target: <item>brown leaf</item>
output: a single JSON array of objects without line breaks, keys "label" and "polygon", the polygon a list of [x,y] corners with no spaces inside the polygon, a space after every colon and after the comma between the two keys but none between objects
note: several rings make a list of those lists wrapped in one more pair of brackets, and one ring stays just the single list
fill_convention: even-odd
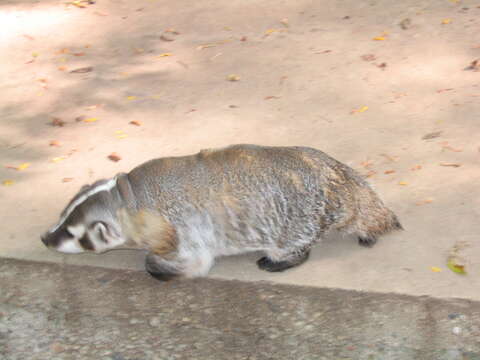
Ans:
[{"label": "brown leaf", "polygon": [[367,178],[369,178],[375,175],[376,173],[376,171],[372,170],[371,170],[364,176]]},{"label": "brown leaf", "polygon": [[165,33],[160,36],[161,41],[162,40],[168,42],[170,42],[175,40],[174,37],[166,33]]},{"label": "brown leaf", "polygon": [[136,126],[141,126],[142,124],[142,123],[136,120],[132,120],[134,121],[131,121],[128,123]]},{"label": "brown leaf", "polygon": [[384,62],[380,64],[375,64],[377,67],[383,70],[385,70],[387,66],[387,63]]},{"label": "brown leaf", "polygon": [[79,52],[77,53],[73,53],[74,56],[83,56],[86,54],[83,52]]},{"label": "brown leaf", "polygon": [[70,73],[87,73],[92,71],[93,69],[93,67],[89,66],[91,67],[86,67],[74,69],[75,70],[70,71]]},{"label": "brown leaf", "polygon": [[75,179],[70,177],[66,177],[62,179],[62,181],[63,183],[70,182],[74,180]]},{"label": "brown leaf", "polygon": [[437,90],[437,93],[442,93],[448,91],[454,90],[454,88],[444,88],[446,89],[441,89]]},{"label": "brown leaf", "polygon": [[392,174],[396,172],[395,170],[387,170],[383,173],[386,174]]},{"label": "brown leaf", "polygon": [[49,124],[53,126],[59,127],[63,127],[65,125],[65,121],[61,120],[60,118],[54,117],[53,117],[51,122]]},{"label": "brown leaf", "polygon": [[279,96],[267,96],[263,99],[266,100],[277,99],[281,99],[280,98]]},{"label": "brown leaf", "polygon": [[247,41],[247,37],[246,36],[242,36],[240,39],[240,41],[244,42]]},{"label": "brown leaf", "polygon": [[442,131],[437,131],[429,133],[428,133],[423,136],[422,135],[422,140],[427,140],[436,138],[440,136],[444,132]]},{"label": "brown leaf", "polygon": [[474,72],[480,71],[480,59],[475,59],[477,60],[472,61],[470,65],[463,70],[469,70],[476,71]]},{"label": "brown leaf", "polygon": [[229,74],[231,75],[228,75],[226,79],[229,81],[235,82],[240,80],[240,77],[239,76],[234,74]]},{"label": "brown leaf", "polygon": [[61,145],[59,141],[55,140],[51,140],[49,143],[49,146],[60,147]]},{"label": "brown leaf", "polygon": [[376,56],[372,54],[366,54],[361,56],[361,59],[365,61],[370,61],[368,62],[376,60]]},{"label": "brown leaf", "polygon": [[373,162],[371,160],[367,160],[362,162],[359,164],[365,168],[368,168],[373,165]]},{"label": "brown leaf", "polygon": [[415,203],[418,207],[419,206],[427,204],[432,203],[433,199],[431,198],[428,198],[420,200]]},{"label": "brown leaf", "polygon": [[422,169],[422,166],[420,165],[416,165],[414,166],[409,170],[413,171],[416,171]]},{"label": "brown leaf", "polygon": [[399,24],[399,26],[404,30],[408,30],[406,29],[410,28],[411,24],[411,20],[408,18],[406,18],[402,20]]},{"label": "brown leaf", "polygon": [[457,163],[441,163],[438,165],[446,167],[454,167],[456,168],[461,166],[461,164]]},{"label": "brown leaf", "polygon": [[122,159],[121,156],[114,152],[109,155],[108,154],[108,159],[109,159],[114,162],[117,162],[121,160]]}]

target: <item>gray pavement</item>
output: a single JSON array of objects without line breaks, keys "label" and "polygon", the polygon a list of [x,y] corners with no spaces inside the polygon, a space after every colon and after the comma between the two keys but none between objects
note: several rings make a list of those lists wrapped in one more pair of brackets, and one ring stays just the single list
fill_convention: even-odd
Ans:
[{"label": "gray pavement", "polygon": [[[0,217],[1,221],[0,256],[24,259],[128,269],[143,269],[143,253],[124,251],[101,256],[63,256],[46,250],[38,236],[57,220],[60,211],[83,184],[124,171],[154,157],[182,155],[234,143],[255,143],[269,145],[302,145],[316,147],[364,173],[388,205],[398,214],[406,231],[382,238],[373,250],[358,247],[353,239],[331,238],[315,248],[309,261],[303,266],[281,274],[266,274],[255,267],[256,256],[221,258],[210,276],[251,281],[267,280],[280,283],[480,300],[480,193],[479,141],[480,71],[463,70],[480,55],[480,9],[476,0],[295,1],[259,0],[162,1],[158,0],[122,1],[99,0],[82,8],[56,0],[33,1],[11,0],[0,2],[1,39],[0,44]],[[459,243],[466,244],[462,254],[468,275],[460,277],[446,267],[448,253]],[[122,160],[113,163],[106,157],[115,151]],[[51,126],[54,118],[64,121],[63,126]],[[239,81],[226,81],[230,73],[240,77]],[[11,169],[26,163],[31,165],[23,170]]]},{"label": "gray pavement", "polygon": [[0,360],[26,360],[94,359],[107,360],[239,359],[252,360],[274,359],[311,360],[323,359],[382,360],[480,360],[480,302],[459,299],[441,300],[432,298],[283,285],[261,282],[249,282],[203,279],[160,282],[142,272],[0,259]]}]

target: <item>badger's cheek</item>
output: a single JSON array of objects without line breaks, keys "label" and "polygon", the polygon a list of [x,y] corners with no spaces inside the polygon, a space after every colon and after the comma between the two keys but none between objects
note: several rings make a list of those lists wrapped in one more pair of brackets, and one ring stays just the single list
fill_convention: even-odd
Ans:
[{"label": "badger's cheek", "polygon": [[70,240],[65,240],[58,246],[56,250],[59,252],[72,254],[84,252],[84,249],[76,242],[78,241]]}]

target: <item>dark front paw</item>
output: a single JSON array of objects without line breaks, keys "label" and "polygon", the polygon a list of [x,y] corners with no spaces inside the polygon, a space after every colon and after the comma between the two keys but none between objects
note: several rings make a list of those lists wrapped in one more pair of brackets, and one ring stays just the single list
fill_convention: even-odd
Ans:
[{"label": "dark front paw", "polygon": [[147,270],[148,273],[153,277],[158,280],[163,281],[169,281],[173,279],[179,275],[169,273],[165,273],[153,272]]},{"label": "dark front paw", "polygon": [[359,237],[358,240],[359,245],[361,246],[368,247],[372,247],[376,244],[377,240],[376,238],[370,237]]}]

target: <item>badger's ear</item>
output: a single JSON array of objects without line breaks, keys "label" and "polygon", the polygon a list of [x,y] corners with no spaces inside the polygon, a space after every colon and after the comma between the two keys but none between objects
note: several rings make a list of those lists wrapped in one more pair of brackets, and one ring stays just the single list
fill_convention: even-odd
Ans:
[{"label": "badger's ear", "polygon": [[116,245],[123,242],[123,240],[114,228],[105,222],[99,221],[94,223],[91,227],[96,237],[101,241],[107,244]]}]

